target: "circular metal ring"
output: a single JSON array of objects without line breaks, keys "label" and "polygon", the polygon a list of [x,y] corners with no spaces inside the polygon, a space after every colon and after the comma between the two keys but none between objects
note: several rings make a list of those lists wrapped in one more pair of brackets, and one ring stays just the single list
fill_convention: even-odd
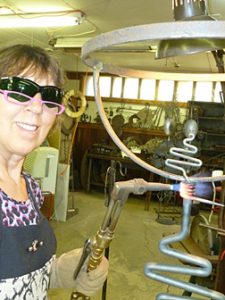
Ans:
[{"label": "circular metal ring", "polygon": [[[63,103],[65,106],[66,107],[65,112],[69,117],[73,118],[77,118],[81,116],[85,111],[87,102],[85,97],[83,93],[81,91],[69,90],[65,95],[63,99]],[[71,97],[79,98],[81,101],[81,106],[79,110],[80,111],[75,112],[70,109],[68,103],[68,102]]]},{"label": "circular metal ring", "polygon": [[187,73],[159,72],[139,70],[131,69],[104,63],[91,57],[95,52],[114,46],[121,44],[134,42],[153,41],[176,39],[183,39],[181,38],[190,39],[202,38],[213,39],[224,39],[224,48],[225,46],[225,21],[178,21],[174,22],[155,23],[124,28],[102,34],[86,42],[82,48],[81,58],[87,65],[93,68],[98,67],[103,72],[130,77],[155,79],[191,81],[225,81],[225,74],[217,73],[201,74],[195,73]]}]

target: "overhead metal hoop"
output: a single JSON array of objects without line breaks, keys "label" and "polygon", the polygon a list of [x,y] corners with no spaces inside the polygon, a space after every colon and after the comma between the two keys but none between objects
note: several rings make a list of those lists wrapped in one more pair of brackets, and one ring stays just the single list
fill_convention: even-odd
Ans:
[{"label": "overhead metal hoop", "polygon": [[173,22],[155,23],[124,28],[102,34],[88,41],[83,45],[81,55],[82,61],[92,68],[96,67],[97,65],[101,65],[101,72],[130,77],[155,79],[187,81],[225,81],[225,74],[217,73],[189,73],[159,72],[141,70],[131,69],[104,63],[91,57],[94,53],[108,48],[114,46],[126,43],[150,41],[155,41],[175,39],[196,39],[200,38],[213,39],[224,39],[224,49],[225,47],[225,21],[177,21]]},{"label": "overhead metal hoop", "polygon": [[[225,47],[225,21],[175,21],[177,22],[163,23],[156,23],[125,28],[105,33],[98,36],[86,42],[82,48],[81,57],[85,64],[86,64],[94,70],[94,87],[96,104],[102,121],[105,128],[117,146],[131,158],[136,163],[151,172],[170,179],[181,181],[185,181],[184,177],[167,172],[156,168],[142,160],[126,147],[115,133],[112,128],[105,114],[102,103],[99,87],[99,76],[100,72],[108,73],[126,77],[145,78],[163,80],[196,81],[225,81],[225,74],[221,73],[183,73],[159,72],[131,69],[104,63],[102,61],[92,58],[93,54],[104,49],[121,44],[134,42],[155,41],[166,39],[189,39],[203,38],[210,39],[224,39],[224,49]],[[224,176],[212,177],[189,177],[190,182],[206,182],[221,181],[225,180],[225,174]]]}]

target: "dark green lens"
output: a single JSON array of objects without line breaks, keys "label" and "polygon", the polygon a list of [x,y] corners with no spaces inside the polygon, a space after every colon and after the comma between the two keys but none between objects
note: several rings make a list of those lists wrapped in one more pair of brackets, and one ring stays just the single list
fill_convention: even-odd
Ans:
[{"label": "dark green lens", "polygon": [[51,102],[46,103],[45,101],[45,105],[49,108],[57,108],[59,107],[55,104],[57,103]]},{"label": "dark green lens", "polygon": [[36,84],[29,80],[17,77],[8,77],[10,78],[5,78],[1,79],[0,84],[0,88],[3,90],[5,90],[17,92],[25,94],[31,97],[32,97],[37,93],[39,92],[39,88]]},{"label": "dark green lens", "polygon": [[[12,91],[24,94],[30,97],[34,97],[37,93],[40,93],[43,101],[48,101],[53,102],[59,104],[61,104],[63,95],[63,93],[61,89],[54,86],[40,86],[34,82],[30,80],[25,78],[15,77],[9,77],[7,78],[1,78],[0,83],[0,89],[10,91]],[[29,100],[19,100],[19,98],[18,97],[18,101],[25,102]],[[17,100],[16,98],[13,99]]]},{"label": "dark green lens", "polygon": [[54,102],[58,104],[60,104],[62,100],[62,91],[56,87],[52,87],[48,86],[50,87],[41,87],[41,92],[42,100],[47,101]]},{"label": "dark green lens", "polygon": [[26,102],[30,101],[30,98],[25,95],[17,94],[18,93],[9,92],[8,94],[8,98],[9,97],[19,102]]},{"label": "dark green lens", "polygon": [[44,104],[49,110],[56,109],[57,109],[57,114],[60,110],[60,108],[56,103],[52,102],[44,102]]},{"label": "dark green lens", "polygon": [[1,79],[0,84],[0,89],[5,90],[7,90],[9,80],[7,79]]}]

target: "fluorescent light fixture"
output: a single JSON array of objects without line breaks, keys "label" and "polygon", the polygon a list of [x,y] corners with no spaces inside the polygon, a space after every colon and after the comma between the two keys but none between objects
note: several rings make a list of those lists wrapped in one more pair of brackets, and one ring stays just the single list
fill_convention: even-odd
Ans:
[{"label": "fluorescent light fixture", "polygon": [[72,12],[72,13],[70,11],[66,12],[42,13],[37,13],[33,14],[33,13],[24,14],[10,15],[12,14],[6,15],[0,15],[0,28],[21,28],[44,27],[60,27],[80,25],[83,21],[85,15],[80,12]]},{"label": "fluorescent light fixture", "polygon": [[59,38],[55,38],[51,40],[50,40],[49,44],[55,48],[81,48],[85,42],[89,40],[91,38],[86,38],[66,37],[57,37]]},{"label": "fluorescent light fixture", "polygon": [[[116,52],[125,53],[127,52],[132,53],[145,52],[147,53],[152,52],[156,52],[157,46],[155,45],[150,45],[146,43],[139,43],[139,45],[131,46],[129,44],[117,45],[108,49],[104,49],[100,52],[112,52],[110,53]],[[53,38],[49,41],[49,45],[55,48],[80,48],[91,38],[87,38],[71,37],[66,37],[61,36]]]}]

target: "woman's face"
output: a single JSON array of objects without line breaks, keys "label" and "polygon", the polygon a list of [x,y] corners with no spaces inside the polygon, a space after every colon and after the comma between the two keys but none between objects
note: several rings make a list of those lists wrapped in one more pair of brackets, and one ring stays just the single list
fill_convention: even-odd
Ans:
[{"label": "woman's face", "polygon": [[[0,94],[0,153],[6,156],[16,154],[14,155],[24,156],[43,143],[47,136],[49,131],[53,125],[56,117],[55,115],[50,113],[44,109],[42,103],[38,100],[33,102],[26,106],[18,105],[5,101],[2,94]],[[53,85],[55,84],[50,78],[42,79],[38,79],[31,76],[26,78],[35,82],[40,86]],[[36,94],[33,98],[41,99],[41,94]]]}]

